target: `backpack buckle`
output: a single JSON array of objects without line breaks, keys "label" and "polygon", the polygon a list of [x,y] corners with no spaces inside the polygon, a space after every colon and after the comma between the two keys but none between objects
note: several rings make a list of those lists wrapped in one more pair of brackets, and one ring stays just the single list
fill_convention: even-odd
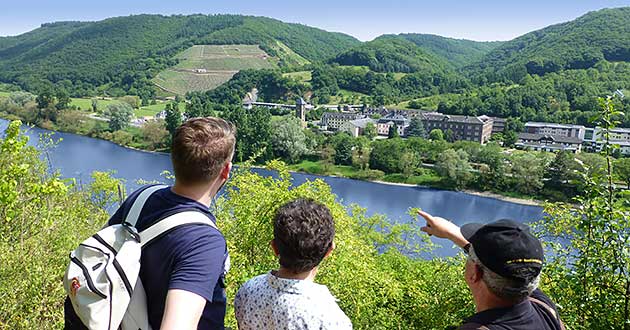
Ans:
[{"label": "backpack buckle", "polygon": [[133,239],[137,241],[139,244],[141,241],[140,236],[136,228],[128,222],[127,223],[126,221],[122,223],[123,228],[131,235]]}]

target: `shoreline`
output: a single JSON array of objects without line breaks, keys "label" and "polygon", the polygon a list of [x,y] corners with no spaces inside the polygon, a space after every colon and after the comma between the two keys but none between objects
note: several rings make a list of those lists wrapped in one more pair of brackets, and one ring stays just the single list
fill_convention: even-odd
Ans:
[{"label": "shoreline", "polygon": [[[541,206],[543,202],[533,199],[529,199],[505,196],[497,193],[486,191],[480,191],[465,189],[465,190],[458,191],[464,193],[471,195],[488,198],[492,198],[498,200],[522,205],[533,206]],[[405,183],[391,182],[380,180],[367,180],[355,179],[337,175],[324,175],[302,171],[289,170],[290,173],[297,173],[313,175],[321,177],[341,178],[379,184],[407,187],[418,187],[443,190],[446,191],[455,191],[453,190],[428,186]],[[105,141],[130,150],[155,154],[170,155],[166,152],[146,150],[130,146],[119,144],[110,140],[80,134],[71,132],[66,132],[59,130],[51,130],[35,125],[32,126],[52,132],[57,132],[65,134],[68,134]],[[266,169],[266,166],[257,165],[253,165],[250,167],[255,168]],[[0,116],[1,119],[6,120],[10,122],[12,120]],[[32,124],[24,123],[24,125],[28,126]],[[240,167],[240,164],[234,164]]]},{"label": "shoreline", "polygon": [[[480,197],[489,198],[511,203],[529,206],[533,206],[542,207],[543,201],[538,200],[506,196],[496,193],[488,191],[479,191],[468,189],[459,191],[423,185],[404,183],[391,182],[379,180],[364,180],[349,178],[344,176],[332,175],[324,175],[306,172],[304,171],[297,171],[289,170],[290,173],[296,173],[314,175],[321,177],[344,178],[344,179],[361,181],[387,185],[406,187],[417,187],[447,191],[459,192]],[[265,169],[265,166],[253,166],[251,167]]]}]

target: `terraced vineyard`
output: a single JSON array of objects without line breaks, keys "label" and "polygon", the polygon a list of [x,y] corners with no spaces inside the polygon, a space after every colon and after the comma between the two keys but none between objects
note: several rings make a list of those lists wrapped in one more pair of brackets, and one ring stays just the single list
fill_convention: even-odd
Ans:
[{"label": "terraced vineyard", "polygon": [[240,70],[247,69],[255,69],[272,68],[276,66],[277,59],[269,56],[257,45],[194,45],[176,56],[181,61],[176,65],[159,73],[153,80],[157,87],[168,92],[182,95],[190,91],[200,91],[213,89],[227,81]]}]

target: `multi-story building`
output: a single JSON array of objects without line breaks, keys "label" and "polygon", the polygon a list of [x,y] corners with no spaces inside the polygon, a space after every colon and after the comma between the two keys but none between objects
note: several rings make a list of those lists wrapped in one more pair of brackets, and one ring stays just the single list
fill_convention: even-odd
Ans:
[{"label": "multi-story building", "polygon": [[358,113],[350,112],[325,112],[322,116],[320,123],[321,123],[321,126],[330,131],[335,131],[339,129],[343,124],[357,119],[365,118],[366,116],[362,114]]},{"label": "multi-story building", "polygon": [[405,132],[409,125],[409,121],[406,117],[399,115],[391,114],[387,116],[379,119],[378,120],[376,126],[378,135],[382,135],[387,136],[389,133],[390,127],[396,125],[399,136],[404,136]]},{"label": "multi-story building", "polygon": [[556,135],[542,134],[524,133],[520,133],[518,137],[518,142],[514,145],[520,149],[525,149],[539,151],[547,151],[551,152],[562,151],[562,150],[576,153],[581,151],[582,143],[582,139],[575,137]]},{"label": "multi-story building", "polygon": [[538,122],[528,122],[525,124],[524,133],[547,135],[554,136],[575,137],[580,139],[584,139],[586,127],[581,125],[561,124],[554,123]]},{"label": "multi-story building", "polygon": [[341,125],[340,129],[338,130],[347,132],[354,137],[357,137],[363,134],[366,126],[370,123],[374,124],[376,128],[376,120],[369,118],[362,118],[360,119],[352,120]]},{"label": "multi-story building", "polygon": [[505,118],[495,117],[491,117],[492,121],[493,119],[492,134],[504,132],[506,124],[506,120]]},{"label": "multi-story building", "polygon": [[427,113],[422,113],[421,118],[423,122],[425,130],[429,132],[434,129],[439,129],[445,132],[450,129],[454,140],[461,140],[474,141],[483,144],[489,141],[493,127],[493,118],[486,116],[473,116],[451,115],[447,115],[436,112],[429,112]]},{"label": "multi-story building", "polygon": [[[626,128],[615,128],[610,130],[609,135],[610,143],[614,145],[618,145],[621,153],[625,155],[630,155],[630,129]],[[593,128],[585,128],[584,143],[585,147],[590,151],[597,152],[601,151],[604,144],[604,139],[601,127],[597,127]]]}]

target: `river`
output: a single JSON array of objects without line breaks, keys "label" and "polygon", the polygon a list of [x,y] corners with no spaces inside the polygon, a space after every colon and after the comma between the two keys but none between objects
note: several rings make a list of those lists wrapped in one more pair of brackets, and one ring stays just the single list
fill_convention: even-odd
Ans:
[{"label": "river", "polygon": [[[480,222],[484,223],[503,218],[508,218],[524,222],[539,220],[543,215],[541,207],[513,203],[492,198],[484,197],[458,192],[422,187],[399,186],[341,178],[295,173],[291,175],[296,185],[319,177],[328,183],[340,202],[346,205],[357,204],[365,208],[368,214],[385,214],[391,221],[406,223],[413,221],[407,213],[410,207],[419,207],[428,212],[451,220],[459,225],[470,222]],[[153,153],[125,148],[111,142],[62,132],[54,132],[53,138],[60,141],[57,146],[47,152],[47,158],[52,168],[59,171],[62,177],[72,177],[77,179],[79,183],[88,182],[92,171],[116,171],[115,176],[124,179],[129,190],[138,187],[137,179],[165,181],[160,174],[165,170],[172,170],[169,154]],[[434,238],[434,242],[444,246],[434,251],[438,256],[453,256],[456,252],[447,241]],[[40,134],[52,132],[37,128],[29,128],[26,134],[30,137],[30,144],[36,144]],[[0,131],[4,132],[8,124],[6,120],[0,119]],[[272,175],[271,171],[255,170],[263,175]]]}]

